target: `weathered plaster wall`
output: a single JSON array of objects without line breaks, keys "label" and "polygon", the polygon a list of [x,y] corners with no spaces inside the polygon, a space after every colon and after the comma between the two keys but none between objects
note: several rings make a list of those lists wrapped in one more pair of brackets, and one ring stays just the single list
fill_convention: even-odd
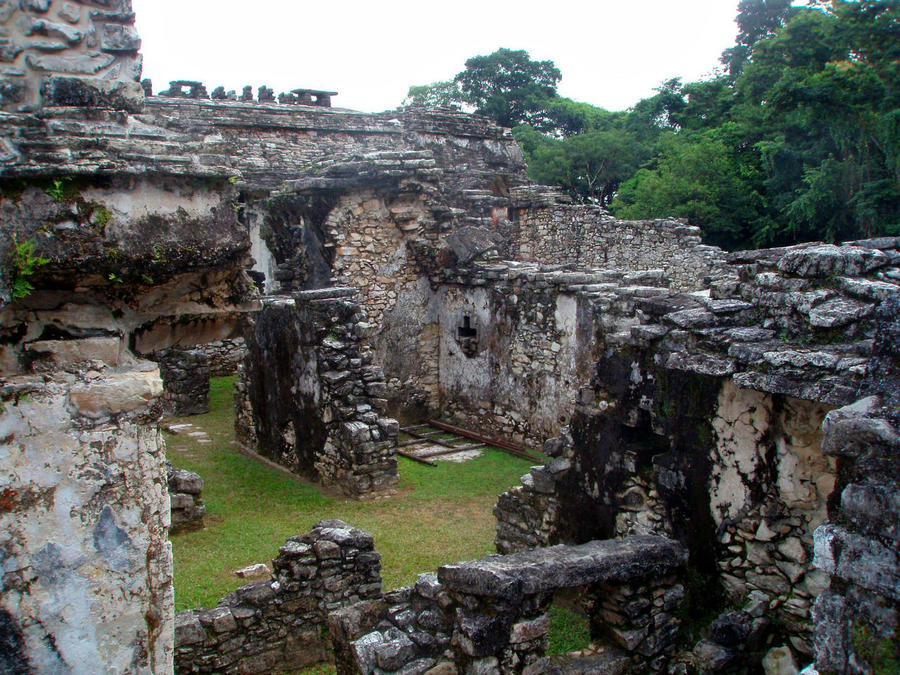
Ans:
[{"label": "weathered plaster wall", "polygon": [[583,290],[591,284],[609,279],[604,275],[562,272],[557,269],[506,263],[493,266],[474,267],[454,275],[447,275],[439,291],[440,350],[438,363],[442,411],[465,426],[539,448],[545,439],[556,434],[567,421],[577,392],[588,378],[594,347],[590,307]]},{"label": "weathered plaster wall", "polygon": [[121,108],[138,109],[143,100],[143,92],[138,84],[143,59],[138,53],[141,42],[135,30],[131,0],[1,0],[0,5],[0,110],[33,110],[43,105],[110,105]]},{"label": "weathered plaster wall", "polygon": [[52,672],[95,673],[99,666],[109,671],[140,673],[171,672],[173,628],[172,558],[167,536],[169,509],[163,441],[157,429],[158,414],[152,406],[162,389],[157,371],[145,366],[131,370],[94,369],[46,377],[25,376],[2,380],[0,463],[5,468],[0,479],[0,612],[4,620],[4,663],[14,672]]},{"label": "weathered plaster wall", "polygon": [[823,453],[821,425],[831,406],[785,397],[778,397],[738,388],[727,380],[720,393],[717,414],[713,421],[716,441],[711,457],[710,508],[717,527],[719,547],[718,565],[728,597],[738,601],[754,590],[763,592],[769,600],[773,616],[777,616],[791,636],[793,646],[804,654],[813,654],[811,606],[826,582],[825,575],[812,567],[813,531],[827,520],[827,500],[834,490],[837,471],[834,460]]}]

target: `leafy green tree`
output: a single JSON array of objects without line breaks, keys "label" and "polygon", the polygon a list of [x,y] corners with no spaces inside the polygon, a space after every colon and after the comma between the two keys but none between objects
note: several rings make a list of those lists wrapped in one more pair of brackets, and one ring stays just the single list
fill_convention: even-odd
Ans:
[{"label": "leafy green tree", "polygon": [[616,216],[632,219],[645,219],[663,217],[680,217],[701,225],[708,242],[730,249],[745,248],[752,240],[753,232],[769,224],[764,196],[754,189],[754,167],[741,163],[727,137],[727,132],[736,130],[729,126],[723,131],[715,130],[694,134],[671,135],[664,139],[654,168],[642,169],[622,185],[613,206]]},{"label": "leafy green tree", "polygon": [[612,209],[622,217],[683,216],[702,227],[709,240],[730,248],[757,245],[775,245],[815,239],[842,240],[896,232],[900,207],[900,3],[880,0],[835,0],[802,8],[779,1],[746,0],[740,4],[738,47],[746,47],[744,60],[731,63],[730,74],[705,82],[666,86],[655,96],[636,105],[634,122],[657,127],[668,124],[675,131],[663,138],[655,161],[622,186]]},{"label": "leafy green tree", "polygon": [[774,36],[799,9],[792,6],[792,0],[740,0],[738,7],[738,15],[736,20],[739,28],[735,46],[725,50],[722,60],[732,81],[738,77],[751,56],[754,45],[761,40]]},{"label": "leafy green tree", "polygon": [[578,200],[596,203],[606,206],[610,203],[621,181],[633,175],[640,165],[652,156],[652,148],[642,144],[628,132],[613,129],[600,131],[594,130],[562,139],[545,138],[537,142],[521,131],[517,132],[517,138],[522,138],[529,157],[529,175],[539,183],[559,185]]},{"label": "leafy green tree", "polygon": [[464,104],[465,100],[456,82],[451,80],[435,82],[428,85],[411,86],[402,105],[407,106],[417,105],[434,107],[439,106],[446,107]]},{"label": "leafy green tree", "polygon": [[626,114],[619,112],[612,112],[586,103],[574,101],[564,97],[555,96],[547,99],[543,102],[545,120],[542,129],[553,135],[567,137],[591,131],[609,130],[615,128],[621,128]]},{"label": "leafy green tree", "polygon": [[533,61],[526,51],[502,48],[489,55],[476,56],[466,61],[464,70],[454,78],[466,101],[474,107],[476,113],[489,117],[501,125],[511,128],[520,124],[528,124],[539,127],[545,124],[544,103],[556,95],[556,87],[562,75],[552,61]]}]

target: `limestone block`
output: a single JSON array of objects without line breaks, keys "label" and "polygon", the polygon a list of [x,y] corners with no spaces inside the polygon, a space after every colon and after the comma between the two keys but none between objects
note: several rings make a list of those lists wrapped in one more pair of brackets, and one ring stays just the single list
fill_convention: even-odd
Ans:
[{"label": "limestone block", "polygon": [[70,400],[80,414],[92,418],[98,418],[123,412],[133,411],[149,405],[162,394],[162,381],[157,370],[143,372],[135,371],[109,374],[90,382],[77,384],[72,387],[69,396]]},{"label": "limestone block", "polygon": [[789,250],[778,263],[778,268],[781,272],[807,278],[823,278],[840,275],[859,276],[885,265],[890,260],[883,251],[846,246],[823,245]]},{"label": "limestone block", "polygon": [[789,647],[783,646],[770,649],[763,658],[762,665],[765,675],[798,675],[798,670],[791,651]]},{"label": "limestone block", "polygon": [[896,552],[886,547],[876,540],[861,536],[836,525],[826,525],[816,529],[814,559],[816,566],[828,573],[895,600],[900,600],[900,558]]},{"label": "limestone block", "polygon": [[36,357],[46,356],[54,366],[62,368],[66,366],[91,361],[100,361],[109,366],[117,366],[119,358],[120,339],[116,337],[96,337],[73,340],[52,340],[32,342],[26,345],[26,350]]}]

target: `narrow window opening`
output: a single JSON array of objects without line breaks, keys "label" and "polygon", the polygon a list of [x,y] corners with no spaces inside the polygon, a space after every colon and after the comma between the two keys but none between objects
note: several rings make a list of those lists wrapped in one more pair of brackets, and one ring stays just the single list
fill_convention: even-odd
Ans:
[{"label": "narrow window opening", "polygon": [[473,327],[470,316],[464,314],[462,325],[457,328],[457,341],[463,354],[467,357],[472,357],[476,355],[478,350],[477,328]]},{"label": "narrow window opening", "polygon": [[477,329],[471,326],[471,320],[469,316],[463,316],[463,325],[458,328],[458,338],[473,338],[477,337]]}]

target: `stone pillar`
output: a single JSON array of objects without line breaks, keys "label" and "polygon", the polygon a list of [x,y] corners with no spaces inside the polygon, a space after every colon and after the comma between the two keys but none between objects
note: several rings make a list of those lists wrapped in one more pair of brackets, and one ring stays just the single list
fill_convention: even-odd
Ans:
[{"label": "stone pillar", "polygon": [[823,673],[894,672],[900,660],[900,485],[900,436],[895,425],[888,419],[878,397],[871,397],[829,413],[823,426],[825,433],[824,450],[846,462],[845,473],[853,478],[842,489],[832,522],[815,531],[815,564],[831,576],[830,586],[818,598],[814,607],[816,666]]},{"label": "stone pillar", "polygon": [[256,314],[246,339],[248,351],[236,400],[238,438],[260,453],[296,472],[337,488],[352,497],[393,489],[398,479],[395,451],[399,426],[396,420],[382,416],[387,404],[383,369],[372,363],[372,354],[364,342],[373,328],[360,306],[353,299],[355,288],[332,288],[297,293],[294,298],[266,298],[262,312]]},{"label": "stone pillar", "polygon": [[165,448],[158,430],[158,406],[153,405],[163,390],[157,369],[146,362],[131,370],[93,368],[71,373],[10,378],[0,382],[0,438],[0,557],[3,573],[0,597],[0,666],[7,672],[63,672],[87,675],[98,672],[171,674],[174,619],[171,546],[168,541],[169,499],[166,485]]}]

